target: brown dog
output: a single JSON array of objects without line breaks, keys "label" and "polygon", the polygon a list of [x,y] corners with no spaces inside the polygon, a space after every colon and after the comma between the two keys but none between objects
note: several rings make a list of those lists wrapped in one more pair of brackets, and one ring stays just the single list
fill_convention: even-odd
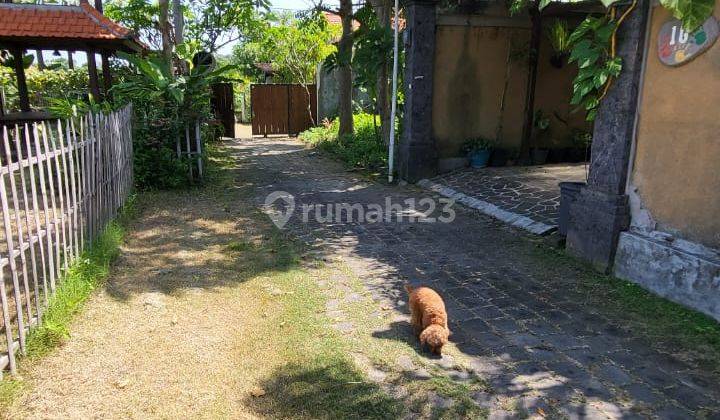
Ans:
[{"label": "brown dog", "polygon": [[416,335],[419,335],[421,346],[427,345],[432,353],[441,355],[442,348],[448,341],[450,333],[447,322],[447,315],[443,300],[439,294],[433,290],[427,287],[422,287],[414,288],[406,284],[405,288],[409,294],[409,305],[411,313],[411,321]]}]

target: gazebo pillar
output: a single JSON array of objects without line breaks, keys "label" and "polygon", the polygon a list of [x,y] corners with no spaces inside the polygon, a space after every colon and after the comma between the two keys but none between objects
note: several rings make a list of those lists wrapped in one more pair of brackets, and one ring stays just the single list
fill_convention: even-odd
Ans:
[{"label": "gazebo pillar", "polygon": [[67,52],[68,60],[68,65],[69,69],[74,69],[74,63],[73,56],[73,52],[68,50]]},{"label": "gazebo pillar", "polygon": [[422,179],[436,174],[438,159],[432,128],[433,80],[435,48],[436,16],[436,0],[406,0],[405,5],[406,29],[405,61],[405,104],[403,133],[399,147],[399,177],[409,182],[416,182]]},{"label": "gazebo pillar", "polygon": [[97,70],[97,65],[95,57],[95,52],[90,49],[87,52],[87,59],[89,78],[90,92],[96,101],[101,101],[101,94],[99,86],[99,80]]},{"label": "gazebo pillar", "polygon": [[28,91],[23,60],[24,50],[20,48],[16,48],[11,51],[14,57],[15,70],[16,76],[20,110],[23,112],[30,112],[30,108]]},{"label": "gazebo pillar", "polygon": [[618,42],[617,53],[622,59],[623,69],[599,107],[594,127],[588,183],[571,207],[567,238],[567,248],[570,253],[588,261],[599,271],[609,272],[612,266],[620,233],[629,227],[630,218],[629,199],[625,193],[629,165],[631,144],[633,140],[645,43],[645,36],[650,4],[650,0],[639,0],[636,9],[632,11],[617,33]]}]

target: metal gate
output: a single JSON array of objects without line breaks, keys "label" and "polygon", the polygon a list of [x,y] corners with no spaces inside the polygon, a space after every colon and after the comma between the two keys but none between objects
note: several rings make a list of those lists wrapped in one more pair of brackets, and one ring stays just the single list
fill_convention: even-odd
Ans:
[{"label": "metal gate", "polygon": [[[296,135],[312,127],[317,120],[317,100],[316,85],[307,85],[307,91],[305,86],[298,84],[252,84],[251,88],[252,134],[264,136],[278,134]],[[310,107],[310,112],[308,112],[308,100]]]},{"label": "metal gate", "polygon": [[218,83],[212,85],[212,96],[211,103],[215,116],[222,124],[224,128],[224,136],[226,137],[235,138],[235,119],[234,100],[233,85],[230,83]]}]

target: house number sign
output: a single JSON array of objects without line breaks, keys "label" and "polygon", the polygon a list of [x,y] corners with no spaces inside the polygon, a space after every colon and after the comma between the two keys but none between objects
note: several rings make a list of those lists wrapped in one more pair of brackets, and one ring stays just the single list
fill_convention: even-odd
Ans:
[{"label": "house number sign", "polygon": [[671,20],[667,22],[661,27],[658,39],[658,51],[659,57],[662,63],[669,66],[678,66],[686,63],[704,52],[712,46],[717,39],[720,32],[718,22],[715,17],[711,16],[693,33],[689,33],[682,29],[682,25],[680,21],[676,19]]}]

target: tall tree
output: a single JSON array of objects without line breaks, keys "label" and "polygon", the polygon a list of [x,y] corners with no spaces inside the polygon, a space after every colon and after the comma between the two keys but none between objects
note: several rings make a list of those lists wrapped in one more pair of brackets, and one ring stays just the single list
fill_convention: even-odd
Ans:
[{"label": "tall tree", "polygon": [[170,33],[169,12],[169,0],[158,0],[159,14],[158,25],[162,41],[162,57],[167,64],[171,63],[173,50]]},{"label": "tall tree", "polygon": [[339,14],[342,22],[342,34],[338,44],[338,86],[339,90],[338,94],[339,100],[339,136],[350,135],[354,133],[352,109],[352,95],[353,91],[352,70],[351,66],[353,43],[352,25],[353,21],[352,0],[340,0]]}]

